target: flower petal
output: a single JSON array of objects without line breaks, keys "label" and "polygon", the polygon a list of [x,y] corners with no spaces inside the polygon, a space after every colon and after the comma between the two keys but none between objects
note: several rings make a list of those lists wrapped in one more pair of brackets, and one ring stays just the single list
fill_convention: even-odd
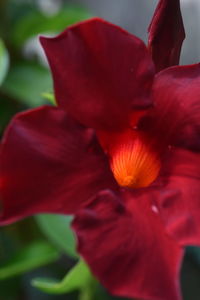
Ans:
[{"label": "flower petal", "polygon": [[166,157],[166,161],[160,179],[160,186],[149,192],[149,196],[156,201],[160,214],[166,227],[167,232],[171,235],[182,245],[195,245],[200,246],[200,154],[191,152],[186,150],[176,149],[172,149],[169,157]]},{"label": "flower petal", "polygon": [[108,129],[117,129],[127,123],[128,116],[133,108],[140,109],[151,105],[150,93],[154,72],[154,67],[146,47],[142,41],[124,30],[101,19],[95,18],[70,27],[56,37],[52,38],[41,37],[40,40],[48,59],[52,71],[56,96],[59,105],[70,113],[73,117],[86,126],[101,130]]},{"label": "flower petal", "polygon": [[146,131],[155,139],[155,137],[160,144],[164,143],[177,145],[177,146],[200,151],[200,71],[200,64],[196,64],[196,65],[173,67],[167,69],[157,74],[153,87],[153,98],[155,102],[155,106],[149,114],[146,120],[144,118],[142,127]]},{"label": "flower petal", "polygon": [[152,211],[150,202],[145,199],[135,198],[133,194],[125,192],[123,196],[126,200],[126,208],[121,204],[117,196],[108,190],[100,193],[91,205],[77,214],[73,223],[73,227],[78,237],[78,250],[91,268],[94,274],[110,292],[116,295],[149,300],[175,300],[180,299],[178,280],[178,275],[183,252],[181,248],[170,238],[164,232],[163,227],[157,214]]},{"label": "flower petal", "polygon": [[57,213],[74,213],[88,202],[91,196],[95,193],[106,187],[115,185],[114,180],[108,166],[107,160],[101,150],[96,141],[92,130],[85,129],[73,120],[68,117],[65,112],[55,107],[48,107],[48,106],[18,114],[12,121],[4,137],[1,148],[0,162],[1,162],[0,176],[1,180],[1,195],[3,202],[3,214],[0,220],[0,224],[7,224],[30,215],[44,212],[48,213],[52,212]]},{"label": "flower petal", "polygon": [[148,30],[149,32],[149,37],[148,46],[151,52],[153,60],[155,64],[157,72],[170,66],[179,64],[179,60],[182,43],[185,37],[185,33],[181,14],[180,7],[180,0],[160,0],[158,4]]}]

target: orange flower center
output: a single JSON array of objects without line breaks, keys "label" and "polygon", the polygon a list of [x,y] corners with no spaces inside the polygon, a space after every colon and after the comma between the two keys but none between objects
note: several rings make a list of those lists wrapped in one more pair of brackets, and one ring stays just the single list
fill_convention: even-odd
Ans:
[{"label": "orange flower center", "polygon": [[120,144],[116,147],[114,152],[111,158],[111,168],[113,172],[115,178],[119,185],[124,187],[137,188],[146,187],[150,185],[157,177],[160,169],[160,162],[158,158],[157,159],[157,154],[150,150],[148,146],[140,139],[138,138],[134,140],[130,140],[125,143]]},{"label": "orange flower center", "polygon": [[130,129],[122,133],[113,135],[105,138],[105,135],[103,138],[104,146],[110,158],[110,163],[111,169],[115,178],[119,185],[123,187],[136,188],[140,188],[149,186],[157,177],[159,173],[161,164],[158,152],[154,150],[155,147],[150,146],[147,139],[143,137],[135,131]]}]

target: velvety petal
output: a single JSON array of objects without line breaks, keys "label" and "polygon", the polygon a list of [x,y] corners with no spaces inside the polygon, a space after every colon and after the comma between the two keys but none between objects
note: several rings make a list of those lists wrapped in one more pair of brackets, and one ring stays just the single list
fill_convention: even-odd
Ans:
[{"label": "velvety petal", "polygon": [[181,14],[180,7],[180,0],[160,0],[155,11],[154,15],[148,30],[149,32],[149,37],[148,46],[151,52],[153,60],[155,64],[157,72],[170,66],[179,64],[179,60],[182,43],[185,37],[185,33]]},{"label": "velvety petal", "polygon": [[109,191],[102,191],[89,206],[77,214],[73,223],[73,229],[75,230],[78,240],[78,250],[91,268],[94,274],[110,292],[116,295],[149,300],[175,300],[180,299],[180,294],[178,280],[179,270],[183,252],[181,248],[170,238],[165,233],[157,213],[152,210],[150,202],[143,198],[140,199],[130,192],[123,192],[122,197],[126,204],[125,208],[116,195]]},{"label": "velvety petal", "polygon": [[150,93],[154,72],[154,67],[147,49],[142,41],[124,30],[103,20],[94,18],[70,27],[56,37],[52,38],[41,37],[40,40],[48,59],[51,69],[53,77],[56,97],[59,106],[65,109],[75,118],[83,124],[89,127],[102,130],[107,129],[116,129],[127,124],[130,110],[143,108],[151,105]]},{"label": "velvety petal", "polygon": [[153,97],[155,102],[155,106],[147,118],[143,120],[143,129],[149,133],[153,138],[158,140],[160,144],[164,143],[177,145],[178,146],[200,151],[200,64],[196,64],[196,65],[173,67],[167,69],[157,74],[153,87]]},{"label": "velvety petal", "polygon": [[176,149],[172,149],[171,152],[166,159],[160,178],[158,182],[158,186],[151,189],[146,197],[156,201],[158,209],[166,228],[167,232],[173,236],[181,245],[195,245],[200,246],[200,154],[191,152],[186,150]]},{"label": "velvety petal", "polygon": [[68,117],[65,112],[55,107],[50,107],[46,106],[18,114],[12,121],[5,134],[1,147],[0,161],[1,195],[4,210],[0,220],[0,224],[7,224],[13,222],[26,216],[44,212],[48,213],[52,212],[57,213],[74,213],[88,202],[93,194],[108,186],[115,185],[114,180],[108,166],[107,160],[101,150],[97,143],[92,130],[85,129],[73,120]]}]

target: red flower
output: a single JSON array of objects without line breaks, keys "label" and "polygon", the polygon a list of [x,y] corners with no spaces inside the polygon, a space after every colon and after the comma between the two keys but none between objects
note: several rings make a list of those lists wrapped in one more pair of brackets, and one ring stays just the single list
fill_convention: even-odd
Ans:
[{"label": "red flower", "polygon": [[[51,67],[58,107],[43,107],[19,114],[13,120],[6,131],[1,148],[1,190],[4,209],[1,219],[1,224],[8,224],[29,215],[44,212],[75,214],[73,226],[78,238],[78,250],[88,263],[94,273],[113,294],[152,300],[180,300],[178,277],[184,246],[189,244],[200,245],[200,153],[200,65],[177,66],[184,32],[178,0],[160,0],[149,30],[149,43],[147,49],[142,41],[118,27],[97,18],[72,26],[55,38],[40,38]],[[155,74],[154,63],[157,70],[162,72]]]}]

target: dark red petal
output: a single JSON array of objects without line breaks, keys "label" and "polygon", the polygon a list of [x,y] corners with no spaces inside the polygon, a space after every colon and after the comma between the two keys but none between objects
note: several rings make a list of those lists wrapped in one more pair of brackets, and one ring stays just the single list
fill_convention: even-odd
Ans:
[{"label": "dark red petal", "polygon": [[95,193],[106,187],[115,185],[114,180],[108,166],[107,161],[100,149],[91,130],[84,128],[68,117],[64,111],[54,107],[43,107],[18,114],[12,121],[5,135],[2,143],[0,160],[1,164],[0,176],[1,180],[1,194],[4,210],[0,220],[1,224],[8,224],[29,215],[43,212],[66,213],[74,213],[89,201],[90,197]]},{"label": "dark red petal", "polygon": [[144,129],[161,143],[166,142],[194,150],[200,150],[200,71],[200,64],[196,64],[196,65],[173,67],[167,69],[157,74],[153,87],[153,97],[155,102],[155,106],[152,110],[152,114],[149,114],[148,120],[143,120]]},{"label": "dark red petal", "polygon": [[128,122],[128,116],[132,108],[139,109],[151,105],[150,93],[154,72],[154,67],[146,47],[142,41],[124,30],[101,19],[95,18],[70,27],[55,38],[49,38],[41,37],[40,40],[49,61],[53,77],[56,96],[58,104],[84,125],[100,130],[109,129],[116,129]]},{"label": "dark red petal", "polygon": [[149,32],[149,37],[148,46],[151,52],[153,60],[155,64],[157,72],[170,66],[179,64],[179,60],[182,43],[185,37],[185,33],[181,14],[180,7],[180,0],[160,0],[157,7],[150,25],[148,30]]},{"label": "dark red petal", "polygon": [[160,178],[160,186],[149,192],[150,197],[155,200],[158,206],[160,214],[165,224],[167,232],[173,236],[181,245],[195,245],[200,246],[200,154],[191,152],[186,150],[178,150],[171,150],[171,154],[166,159],[165,165],[163,167],[163,171]]},{"label": "dark red petal", "polygon": [[178,280],[179,270],[183,252],[181,248],[170,238],[164,232],[163,227],[157,214],[152,211],[150,202],[142,198],[134,197],[133,194],[127,192],[123,194],[127,204],[126,208],[120,203],[116,195],[108,191],[104,191],[99,194],[94,202],[87,208],[78,213],[73,223],[73,227],[78,237],[78,250],[91,268],[94,274],[110,292],[116,295],[149,300],[175,300],[180,299]]}]

